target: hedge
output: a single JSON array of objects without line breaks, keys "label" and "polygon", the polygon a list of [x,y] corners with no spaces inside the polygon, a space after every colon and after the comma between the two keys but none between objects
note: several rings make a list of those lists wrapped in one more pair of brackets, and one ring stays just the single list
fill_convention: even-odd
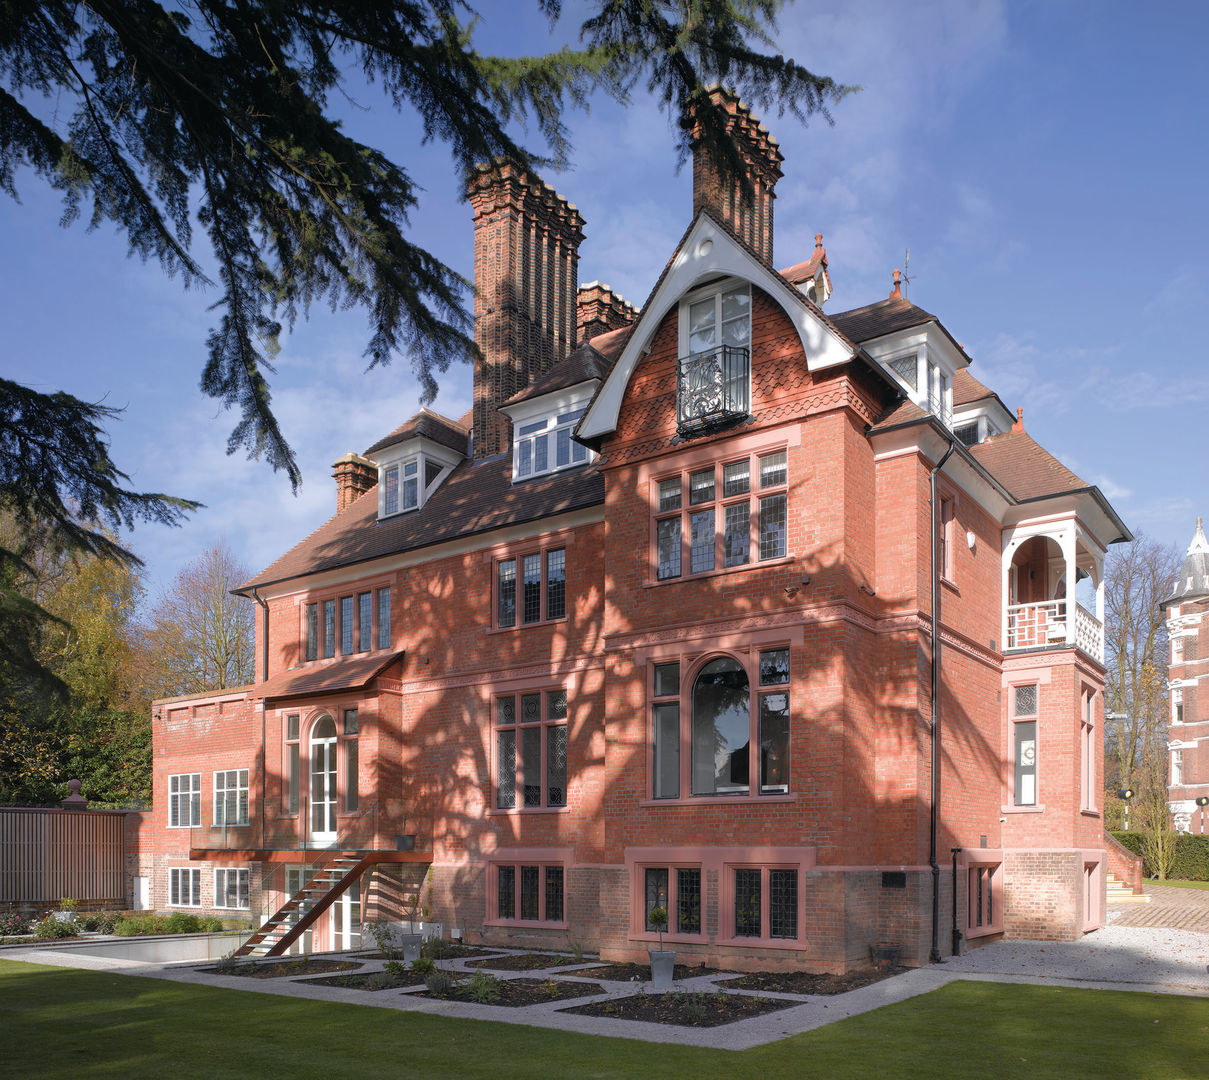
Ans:
[{"label": "hedge", "polygon": [[[1173,863],[1168,876],[1176,880],[1209,881],[1209,834],[1197,834],[1181,833],[1176,835]],[[1138,832],[1114,831],[1110,834],[1136,855],[1142,855],[1142,835]],[[1150,876],[1152,869],[1144,864],[1144,875]]]}]

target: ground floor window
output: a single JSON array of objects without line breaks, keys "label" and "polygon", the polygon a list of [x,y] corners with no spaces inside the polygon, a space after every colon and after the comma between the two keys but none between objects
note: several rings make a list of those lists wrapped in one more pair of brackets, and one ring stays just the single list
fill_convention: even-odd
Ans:
[{"label": "ground floor window", "polygon": [[565,920],[565,869],[563,865],[521,862],[513,864],[497,863],[491,869],[494,898],[494,914],[497,921],[508,922],[516,921],[527,922],[560,923]]},{"label": "ground floor window", "polygon": [[668,911],[667,933],[673,935],[699,935],[701,931],[702,880],[700,867],[646,867],[644,871],[644,893],[645,899],[644,922],[646,931],[654,932],[657,928],[650,922],[650,912],[656,907],[663,907]]},{"label": "ground floor window", "polygon": [[798,935],[798,872],[795,868],[735,867],[732,869],[733,923],[733,936],[737,938],[755,938],[796,939]]},{"label": "ground floor window", "polygon": [[250,908],[250,886],[248,869],[232,869],[224,868],[215,870],[215,907],[246,910]]},{"label": "ground floor window", "polygon": [[200,907],[202,903],[201,896],[201,868],[170,868],[169,873],[169,907]]},{"label": "ground floor window", "polygon": [[967,920],[966,937],[977,937],[1001,932],[1003,928],[1002,899],[1002,862],[979,862],[966,867],[965,878]]}]

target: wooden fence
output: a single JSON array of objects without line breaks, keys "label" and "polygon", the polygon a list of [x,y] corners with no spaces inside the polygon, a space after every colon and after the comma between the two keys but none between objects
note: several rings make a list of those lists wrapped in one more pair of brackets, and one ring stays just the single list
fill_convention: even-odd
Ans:
[{"label": "wooden fence", "polygon": [[87,905],[100,903],[123,907],[126,903],[125,836],[125,813],[120,811],[86,811],[51,809],[0,808],[0,904],[56,904],[61,897],[72,897]]}]

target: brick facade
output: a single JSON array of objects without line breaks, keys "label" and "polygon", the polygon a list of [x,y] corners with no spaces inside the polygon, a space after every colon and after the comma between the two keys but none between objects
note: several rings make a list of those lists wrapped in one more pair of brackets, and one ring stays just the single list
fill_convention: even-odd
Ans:
[{"label": "brick facade", "polygon": [[[417,512],[379,520],[376,494],[369,490],[254,580],[269,671],[252,687],[154,706],[155,806],[142,863],[163,908],[173,867],[201,867],[202,908],[212,907],[215,868],[250,869],[253,915],[267,913],[284,893],[284,867],[312,861],[316,843],[399,858],[376,868],[361,894],[362,919],[401,917],[405,897],[418,894],[431,919],[469,940],[521,946],[583,946],[610,958],[639,959],[657,938],[644,924],[652,895],[673,907],[668,939],[687,962],[840,972],[867,964],[873,941],[897,941],[910,964],[1001,934],[1070,938],[1098,924],[1103,906],[1102,774],[1103,668],[1087,638],[1074,639],[1073,595],[1054,597],[1058,567],[1089,567],[1124,530],[1100,495],[1080,482],[1040,491],[1055,473],[1026,433],[1002,431],[971,451],[957,449],[930,485],[953,437],[873,353],[890,341],[963,372],[966,359],[933,317],[897,298],[822,321],[789,281],[770,272],[774,142],[739,108],[736,123],[766,158],[755,171],[768,207],[743,223],[702,210],[679,255],[715,261],[672,296],[676,260],[629,333],[593,337],[609,365],[576,429],[599,455],[576,468],[567,437],[522,423],[532,475],[512,479],[510,425],[496,410],[539,377],[555,418],[592,368],[569,359],[566,387],[556,377],[575,333],[575,250],[583,220],[565,200],[505,166],[481,171],[470,188],[476,223],[477,335],[487,361],[476,377],[473,460],[460,463]],[[689,430],[678,415],[690,304],[737,279],[748,378],[743,416]],[[248,823],[217,827],[215,773],[248,769]],[[170,824],[171,777],[200,775],[200,824],[191,830]],[[939,649],[938,717],[932,714],[933,644]],[[313,947],[331,945],[331,920],[320,920]],[[933,514],[943,538],[933,576]],[[934,730],[940,773],[931,777]]]}]

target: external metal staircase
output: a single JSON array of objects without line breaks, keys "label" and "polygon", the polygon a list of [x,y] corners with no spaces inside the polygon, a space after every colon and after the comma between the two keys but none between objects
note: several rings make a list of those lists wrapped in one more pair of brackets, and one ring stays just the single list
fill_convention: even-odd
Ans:
[{"label": "external metal staircase", "polygon": [[332,903],[371,867],[381,860],[380,854],[359,855],[333,852],[331,858],[323,862],[304,885],[295,893],[235,952],[235,956],[280,956],[330,907]]}]

